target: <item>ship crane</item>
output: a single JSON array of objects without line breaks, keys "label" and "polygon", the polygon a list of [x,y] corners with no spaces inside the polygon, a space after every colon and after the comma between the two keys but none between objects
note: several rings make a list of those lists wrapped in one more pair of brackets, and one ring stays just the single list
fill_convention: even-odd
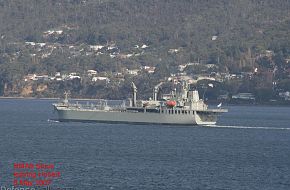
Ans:
[{"label": "ship crane", "polygon": [[153,101],[157,101],[157,95],[159,91],[160,87],[163,83],[164,82],[160,82],[159,84],[154,87],[153,92]]},{"label": "ship crane", "polygon": [[135,107],[136,107],[137,95],[137,88],[135,84],[134,83],[133,81],[131,84],[133,92],[133,102],[132,106]]}]

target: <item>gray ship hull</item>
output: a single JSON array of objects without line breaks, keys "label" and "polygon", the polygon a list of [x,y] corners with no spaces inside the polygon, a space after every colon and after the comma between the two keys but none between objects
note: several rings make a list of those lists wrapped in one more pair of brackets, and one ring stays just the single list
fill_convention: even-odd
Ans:
[{"label": "gray ship hull", "polygon": [[137,112],[126,110],[121,111],[103,110],[93,110],[61,107],[55,106],[58,116],[59,121],[70,121],[93,122],[116,123],[124,123],[147,124],[155,124],[178,125],[213,125],[216,123],[218,115],[224,111],[220,110],[209,110],[205,111],[201,110],[189,110],[185,112],[170,110],[166,110],[152,113],[145,110],[142,112]]},{"label": "gray ship hull", "polygon": [[[181,125],[213,125],[216,123],[218,115],[228,111],[223,109],[209,109],[202,99],[199,99],[198,90],[189,91],[189,86],[185,83],[183,83],[181,92],[178,94],[175,92],[172,93],[172,100],[166,101],[157,101],[156,86],[154,90],[154,99],[146,101],[136,100],[136,95],[137,89],[134,83],[132,83],[133,93],[133,99],[129,100],[129,104],[127,107],[124,101],[121,105],[117,104],[108,104],[107,100],[96,101],[96,105],[87,101],[87,105],[75,103],[77,104],[69,103],[67,96],[69,94],[65,93],[65,99],[61,102],[53,105],[58,114],[59,121],[71,121],[94,122],[119,123],[151,124]],[[221,108],[221,105],[217,106]]]}]

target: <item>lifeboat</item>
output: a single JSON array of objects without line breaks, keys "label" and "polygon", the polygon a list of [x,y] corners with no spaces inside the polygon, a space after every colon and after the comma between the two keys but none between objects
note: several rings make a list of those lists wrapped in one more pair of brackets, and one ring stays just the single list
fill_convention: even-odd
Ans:
[{"label": "lifeboat", "polygon": [[176,101],[171,100],[166,102],[166,106],[172,108],[176,106]]}]

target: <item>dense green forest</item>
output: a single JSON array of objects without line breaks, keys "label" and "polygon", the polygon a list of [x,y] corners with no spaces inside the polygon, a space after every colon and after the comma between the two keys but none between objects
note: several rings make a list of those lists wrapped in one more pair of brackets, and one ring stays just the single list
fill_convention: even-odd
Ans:
[{"label": "dense green forest", "polygon": [[[138,78],[125,78],[125,84],[117,88],[102,87],[109,92],[125,92],[128,87],[127,81],[140,81],[141,90],[155,85],[165,76],[169,75],[178,65],[197,61],[207,64],[214,64],[218,66],[220,72],[229,72],[233,73],[253,71],[255,67],[259,66],[263,69],[274,69],[275,64],[281,71],[289,68],[284,61],[290,56],[290,0],[163,0],[24,0],[0,0],[0,94],[3,94],[6,87],[17,88],[25,75],[32,73],[39,73],[52,75],[56,72],[77,72],[81,73],[89,69],[94,69],[100,72],[118,72],[124,67],[132,69],[147,65],[156,66],[157,70],[153,76],[142,75]],[[71,49],[67,46],[74,46],[84,53],[90,45],[99,45],[106,46],[113,43],[117,48],[118,53],[131,54],[141,54],[128,59],[113,59],[105,54],[100,55],[76,53],[71,57]],[[39,50],[27,47],[24,42],[46,43],[55,46],[48,56],[44,56],[43,49]],[[91,92],[94,85],[90,85],[76,87],[75,96]],[[269,60],[256,58],[267,50],[272,50],[276,55]],[[52,89],[56,91],[64,86],[58,84],[50,84]],[[145,52],[141,49],[136,50],[136,45],[144,45],[148,46]],[[178,49],[178,53],[167,53],[171,49]],[[287,84],[286,77],[277,78]],[[48,33],[53,30],[62,32]],[[108,96],[115,93],[107,93],[104,95]],[[71,84],[62,84],[66,87]],[[45,95],[51,96],[54,92]]]}]

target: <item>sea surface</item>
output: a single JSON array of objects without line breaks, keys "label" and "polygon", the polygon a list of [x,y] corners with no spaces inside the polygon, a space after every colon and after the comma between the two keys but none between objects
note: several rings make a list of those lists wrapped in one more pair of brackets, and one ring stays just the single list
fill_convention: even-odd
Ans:
[{"label": "sea surface", "polygon": [[187,127],[159,125],[144,125],[76,123],[72,122],[65,123],[53,121],[57,117],[53,113],[52,104],[54,100],[38,100],[0,99],[0,188],[7,188],[13,186],[14,172],[19,170],[13,168],[15,163],[36,163],[53,164],[55,168],[51,171],[60,172],[61,176],[52,180],[50,186],[54,188],[88,190],[132,190],[194,190],[286,190],[290,189],[290,107],[246,106],[228,106],[229,112],[222,116],[216,126],[208,127]]}]

